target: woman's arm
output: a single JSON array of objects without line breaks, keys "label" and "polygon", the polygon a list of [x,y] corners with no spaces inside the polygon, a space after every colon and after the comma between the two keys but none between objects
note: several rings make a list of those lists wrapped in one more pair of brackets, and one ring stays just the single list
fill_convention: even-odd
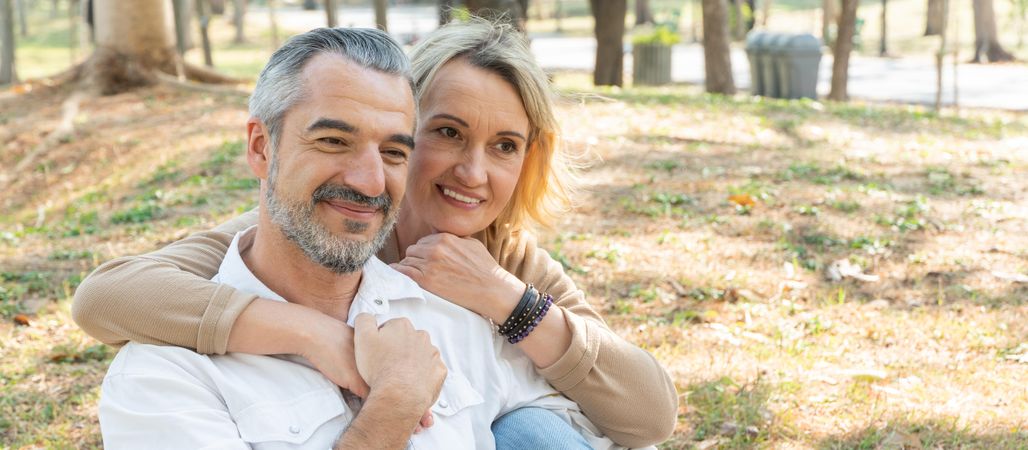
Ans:
[{"label": "woman's arm", "polygon": [[495,239],[488,235],[476,236],[479,240],[441,233],[425,237],[406,249],[405,258],[392,266],[417,281],[423,288],[501,324],[511,312],[529,283],[553,297],[555,305],[531,334],[517,345],[537,365],[540,374],[555,387],[577,403],[594,424],[617,443],[631,447],[641,447],[664,441],[673,431],[677,416],[677,394],[668,374],[649,353],[626,341],[610,330],[601,317],[585,300],[584,295],[545,250],[538,248],[534,237],[527,233]]}]

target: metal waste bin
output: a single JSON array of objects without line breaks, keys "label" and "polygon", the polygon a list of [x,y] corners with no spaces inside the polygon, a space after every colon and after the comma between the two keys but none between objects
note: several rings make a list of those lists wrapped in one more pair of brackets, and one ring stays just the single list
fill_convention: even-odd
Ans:
[{"label": "metal waste bin", "polygon": [[763,80],[763,84],[764,96],[775,98],[781,98],[780,88],[782,83],[779,79],[780,73],[777,67],[780,48],[789,37],[789,35],[781,34],[775,34],[764,40],[763,51],[759,56],[759,63]]},{"label": "metal waste bin", "polygon": [[793,99],[806,98],[817,99],[817,90],[818,72],[821,56],[821,43],[819,39],[810,34],[788,35],[785,40],[781,42],[777,54],[777,66],[779,87],[778,92],[780,98]]},{"label": "metal waste bin", "polygon": [[768,41],[775,34],[763,32],[752,32],[747,36],[746,45],[746,51],[750,67],[750,77],[751,81],[750,88],[751,94],[762,96],[766,95],[766,90],[762,66],[762,58],[759,56],[764,52]]}]

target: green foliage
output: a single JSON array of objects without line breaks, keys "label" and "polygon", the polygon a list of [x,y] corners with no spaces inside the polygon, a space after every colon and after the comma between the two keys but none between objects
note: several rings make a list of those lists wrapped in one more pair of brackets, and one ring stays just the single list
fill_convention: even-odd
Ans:
[{"label": "green foliage", "polygon": [[718,448],[749,448],[753,445],[767,440],[768,436],[766,429],[771,415],[766,408],[770,395],[771,389],[759,380],[745,385],[740,385],[727,376],[719,379],[691,386],[687,393],[688,403],[694,411],[691,420],[694,426],[694,440],[703,440],[720,435],[728,438],[727,442],[722,441]]},{"label": "green foliage", "polygon": [[632,34],[632,45],[668,46],[672,46],[680,42],[681,38],[677,30],[670,26],[662,24],[660,25],[640,27]]},{"label": "green foliage", "polygon": [[164,209],[154,201],[151,200],[130,208],[114,213],[111,218],[111,223],[116,224],[144,223],[150,221],[157,217]]}]

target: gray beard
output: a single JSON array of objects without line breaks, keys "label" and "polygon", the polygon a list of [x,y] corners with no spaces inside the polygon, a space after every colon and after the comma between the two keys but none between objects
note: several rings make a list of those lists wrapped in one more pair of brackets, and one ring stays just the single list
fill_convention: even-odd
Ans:
[{"label": "gray beard", "polygon": [[[323,184],[316,189],[310,202],[299,202],[281,201],[275,193],[274,179],[277,174],[277,157],[274,157],[269,171],[268,186],[265,197],[271,222],[278,226],[285,237],[298,246],[310,260],[338,274],[345,274],[357,272],[382,246],[395,224],[398,208],[392,208],[391,198],[386,194],[376,197],[368,197],[348,187],[332,184]],[[378,207],[384,216],[383,224],[373,238],[367,242],[340,238],[314,219],[314,211],[317,203],[329,199],[344,200],[367,206]],[[366,231],[369,225],[362,222],[343,220],[346,231],[352,233],[360,233]]]}]

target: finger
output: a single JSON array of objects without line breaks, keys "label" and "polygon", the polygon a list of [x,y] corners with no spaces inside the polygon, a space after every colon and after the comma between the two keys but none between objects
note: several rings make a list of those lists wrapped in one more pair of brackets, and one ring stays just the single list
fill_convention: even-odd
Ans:
[{"label": "finger", "polygon": [[361,313],[354,319],[354,330],[355,336],[369,333],[378,329],[378,325],[374,316],[368,313]]},{"label": "finger", "polygon": [[430,259],[431,254],[433,253],[433,249],[438,246],[434,243],[424,243],[420,242],[410,246],[406,249],[405,254],[406,258],[416,258],[424,260],[425,259]]},{"label": "finger", "polygon": [[358,376],[358,378],[354,385],[350,390],[353,394],[363,399],[367,399],[370,392],[370,388],[367,384],[362,378]]},{"label": "finger", "polygon": [[430,409],[424,413],[419,422],[419,427],[426,429],[432,427],[434,424],[434,417]]}]

